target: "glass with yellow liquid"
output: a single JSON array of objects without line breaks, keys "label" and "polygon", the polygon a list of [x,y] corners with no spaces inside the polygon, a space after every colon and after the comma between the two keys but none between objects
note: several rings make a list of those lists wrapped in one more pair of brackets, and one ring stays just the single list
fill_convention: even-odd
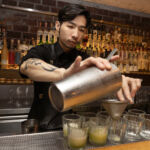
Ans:
[{"label": "glass with yellow liquid", "polygon": [[68,125],[70,125],[72,127],[76,127],[76,128],[80,126],[81,126],[81,116],[77,114],[65,114],[65,116],[64,114],[62,118],[63,126],[63,134],[64,138],[66,138],[68,134]]},{"label": "glass with yellow liquid", "polygon": [[68,128],[68,135],[67,139],[69,148],[73,150],[83,150],[86,145],[87,141],[87,129],[83,127],[73,127],[69,125]]},{"label": "glass with yellow liquid", "polygon": [[93,120],[93,117],[92,119],[89,131],[89,142],[93,145],[101,146],[106,144],[107,142],[108,133],[109,121],[109,116],[100,115],[98,116]]}]

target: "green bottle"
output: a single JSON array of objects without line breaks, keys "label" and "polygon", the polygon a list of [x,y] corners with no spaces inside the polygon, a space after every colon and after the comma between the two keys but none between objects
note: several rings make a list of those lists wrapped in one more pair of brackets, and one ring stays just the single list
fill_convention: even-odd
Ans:
[{"label": "green bottle", "polygon": [[43,43],[42,39],[42,35],[40,35],[40,40],[38,44],[38,45],[42,45]]}]

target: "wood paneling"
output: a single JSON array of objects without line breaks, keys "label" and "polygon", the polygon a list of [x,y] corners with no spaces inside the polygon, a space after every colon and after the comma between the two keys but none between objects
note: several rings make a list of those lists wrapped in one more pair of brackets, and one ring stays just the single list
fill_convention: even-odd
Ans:
[{"label": "wood paneling", "polygon": [[122,8],[136,11],[150,14],[150,0],[83,0],[85,1],[97,3],[111,6]]}]

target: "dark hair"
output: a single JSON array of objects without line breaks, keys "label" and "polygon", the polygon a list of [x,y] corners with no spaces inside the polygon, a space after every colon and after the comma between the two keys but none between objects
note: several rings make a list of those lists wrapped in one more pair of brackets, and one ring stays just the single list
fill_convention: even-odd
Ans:
[{"label": "dark hair", "polygon": [[76,17],[80,15],[84,15],[86,19],[87,23],[86,22],[86,27],[90,27],[89,26],[91,22],[91,19],[89,11],[84,8],[83,6],[76,4],[72,4],[68,5],[61,9],[58,14],[58,21],[61,23],[65,21],[70,21],[74,19]]}]

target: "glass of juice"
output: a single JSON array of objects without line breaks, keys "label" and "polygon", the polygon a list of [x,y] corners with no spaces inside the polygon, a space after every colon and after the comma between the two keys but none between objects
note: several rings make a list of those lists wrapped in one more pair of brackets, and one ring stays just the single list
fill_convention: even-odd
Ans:
[{"label": "glass of juice", "polygon": [[[92,145],[101,146],[105,145],[107,141],[108,132],[109,122],[110,117],[105,115],[98,115],[94,120],[93,117],[91,123],[92,123],[89,130],[89,141]],[[94,122],[95,120],[95,124]]]},{"label": "glass of juice", "polygon": [[80,115],[76,114],[64,114],[62,118],[63,126],[63,134],[64,138],[66,138],[68,134],[68,125],[70,125],[72,127],[76,127],[76,128],[80,126],[81,126],[81,120],[82,120]]},{"label": "glass of juice", "polygon": [[69,125],[68,126],[68,135],[67,139],[69,148],[72,150],[83,150],[86,145],[87,141],[87,131],[88,133],[87,129],[81,126],[82,127],[73,127]]}]

